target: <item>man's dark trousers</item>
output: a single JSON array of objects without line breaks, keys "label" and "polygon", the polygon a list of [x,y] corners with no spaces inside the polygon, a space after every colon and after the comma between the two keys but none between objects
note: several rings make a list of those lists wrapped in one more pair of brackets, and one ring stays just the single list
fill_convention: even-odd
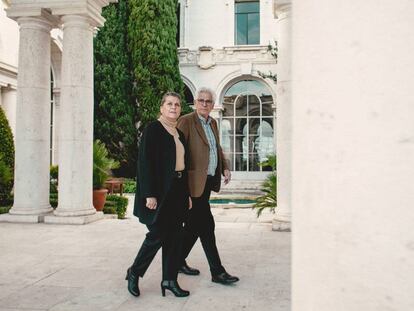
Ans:
[{"label": "man's dark trousers", "polygon": [[183,258],[183,265],[197,239],[199,237],[210,267],[211,275],[217,275],[223,273],[225,270],[221,263],[220,257],[217,249],[214,230],[215,230],[215,224],[213,216],[211,212],[209,201],[211,192],[211,185],[213,178],[212,176],[208,176],[203,194],[199,197],[196,198],[192,197],[192,209],[188,211],[188,216],[184,226]]}]

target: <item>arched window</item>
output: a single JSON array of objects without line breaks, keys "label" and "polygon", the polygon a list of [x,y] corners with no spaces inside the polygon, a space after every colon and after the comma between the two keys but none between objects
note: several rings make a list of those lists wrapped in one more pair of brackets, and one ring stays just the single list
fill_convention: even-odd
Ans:
[{"label": "arched window", "polygon": [[260,167],[259,163],[265,160],[268,155],[274,153],[273,135],[274,135],[273,113],[272,109],[273,99],[270,92],[264,84],[259,81],[253,80],[244,80],[236,83],[230,87],[224,95],[223,112],[221,122],[221,139],[223,151],[231,162],[231,170],[236,171],[257,171],[268,170]]},{"label": "arched window", "polygon": [[184,85],[184,90],[185,102],[190,105],[193,105],[194,103],[194,98],[192,93],[189,87],[185,84]]}]

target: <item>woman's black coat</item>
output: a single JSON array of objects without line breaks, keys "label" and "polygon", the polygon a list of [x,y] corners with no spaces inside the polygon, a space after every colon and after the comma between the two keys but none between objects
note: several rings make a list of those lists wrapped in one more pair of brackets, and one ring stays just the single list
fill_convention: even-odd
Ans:
[{"label": "woman's black coat", "polygon": [[[176,161],[176,149],[174,139],[159,121],[154,121],[147,126],[143,133],[139,147],[138,156],[137,182],[134,209],[134,215],[138,217],[141,223],[149,225],[155,223],[160,213],[164,206],[166,196],[173,180],[174,176]],[[154,211],[146,207],[146,197],[155,197],[157,200],[157,207]],[[180,141],[183,143],[185,150],[185,157],[187,160],[187,149],[184,136],[178,129]],[[188,201],[184,203],[188,205]]]}]

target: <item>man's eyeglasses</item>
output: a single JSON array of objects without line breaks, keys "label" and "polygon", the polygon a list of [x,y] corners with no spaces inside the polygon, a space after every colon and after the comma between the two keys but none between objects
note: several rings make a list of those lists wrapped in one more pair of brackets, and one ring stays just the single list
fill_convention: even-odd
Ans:
[{"label": "man's eyeglasses", "polygon": [[210,105],[214,102],[211,100],[197,99],[197,101],[201,104],[202,104]]}]

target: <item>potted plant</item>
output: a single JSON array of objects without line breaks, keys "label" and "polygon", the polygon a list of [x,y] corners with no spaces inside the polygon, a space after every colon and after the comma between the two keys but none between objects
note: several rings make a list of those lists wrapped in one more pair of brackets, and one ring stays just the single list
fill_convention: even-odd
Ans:
[{"label": "potted plant", "polygon": [[119,163],[116,161],[108,157],[108,151],[104,143],[103,144],[100,140],[96,140],[93,145],[93,205],[97,211],[102,211],[105,204],[107,194],[108,190],[104,188],[105,183],[111,173],[111,170],[119,167]]}]

